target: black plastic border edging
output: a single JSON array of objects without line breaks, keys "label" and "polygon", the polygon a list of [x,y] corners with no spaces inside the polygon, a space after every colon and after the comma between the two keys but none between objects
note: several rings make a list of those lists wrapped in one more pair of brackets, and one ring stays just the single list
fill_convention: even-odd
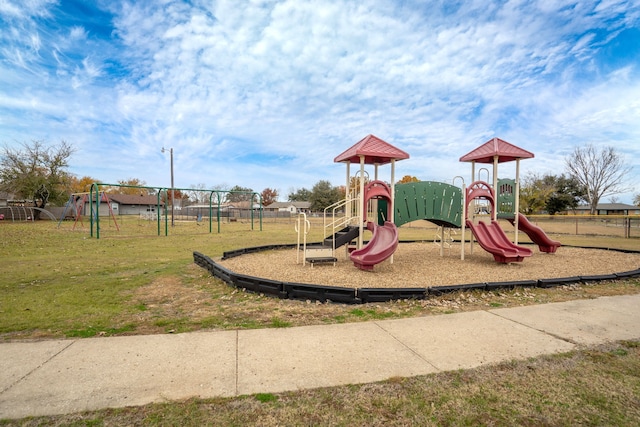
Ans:
[{"label": "black plastic border edging", "polygon": [[416,299],[418,300],[427,298],[428,293],[427,288],[359,288],[356,292],[362,303],[383,302],[387,302],[393,300]]},{"label": "black plastic border edging", "polygon": [[[548,288],[573,284],[640,277],[640,268],[633,270],[613,274],[586,276],[578,276],[532,280],[489,282],[456,285],[436,286],[425,288],[349,288],[310,284],[283,282],[236,273],[218,264],[209,257],[194,251],[194,264],[206,269],[215,277],[232,286],[245,289],[249,291],[277,297],[282,299],[313,300],[323,302],[333,302],[349,304],[380,302],[409,299],[424,299],[430,296],[438,296],[449,293],[468,290],[482,290],[513,289],[517,287],[535,287]],[[297,244],[275,244],[245,248],[223,252],[223,260],[246,254],[269,250],[295,248]],[[640,251],[593,247],[584,247],[585,249],[608,250],[626,253],[640,253]],[[564,245],[568,247],[580,247],[578,246]]]},{"label": "black plastic border edging", "polygon": [[631,278],[640,277],[640,268],[637,268],[639,269],[624,272],[616,273],[616,276],[619,278]]},{"label": "black plastic border edging", "polygon": [[429,295],[436,296],[440,296],[449,293],[468,290],[486,290],[486,283],[481,283],[453,285],[435,286],[427,288]]},{"label": "black plastic border edging", "polygon": [[573,276],[572,277],[541,279],[538,280],[538,286],[542,288],[549,288],[557,286],[570,285],[572,284],[581,283],[581,276]]},{"label": "black plastic border edging", "polygon": [[245,248],[229,251],[223,252],[222,260],[224,260],[246,254],[255,253],[268,250],[282,249],[295,248],[297,244],[274,244],[272,245],[267,245]]},{"label": "black plastic border edging", "polygon": [[519,281],[510,281],[494,282],[490,282],[486,284],[486,290],[489,291],[501,289],[513,289],[516,287],[534,287],[538,286],[538,280],[521,280]]},{"label": "black plastic border edging", "polygon": [[322,302],[336,302],[348,304],[352,304],[360,302],[356,296],[356,290],[352,288],[348,288],[327,286],[307,284],[284,282],[284,289],[289,299],[306,300],[314,300]]},{"label": "black plastic border edging", "polygon": [[287,294],[284,290],[284,283],[282,282],[240,274],[232,273],[231,277],[235,286],[239,288],[243,288],[252,292],[275,296],[281,299],[287,299]]},{"label": "black plastic border edging", "polygon": [[615,280],[619,277],[615,274],[606,274],[604,275],[594,275],[580,276],[581,281],[584,283],[592,282],[596,282],[608,280]]}]

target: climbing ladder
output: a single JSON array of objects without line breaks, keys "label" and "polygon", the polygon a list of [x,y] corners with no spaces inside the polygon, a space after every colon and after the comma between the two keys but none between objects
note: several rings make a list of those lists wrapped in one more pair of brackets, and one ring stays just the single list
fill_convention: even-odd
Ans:
[{"label": "climbing ladder", "polygon": [[453,236],[458,234],[457,230],[450,227],[438,226],[436,233],[435,232],[433,243],[437,245],[445,248],[450,249],[455,240]]}]

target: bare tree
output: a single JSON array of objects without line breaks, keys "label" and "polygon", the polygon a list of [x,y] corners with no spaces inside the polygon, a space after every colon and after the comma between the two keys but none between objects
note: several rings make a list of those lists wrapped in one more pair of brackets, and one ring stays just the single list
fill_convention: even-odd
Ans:
[{"label": "bare tree", "polygon": [[612,147],[605,147],[600,150],[596,149],[592,143],[584,147],[576,147],[573,153],[565,158],[566,167],[569,175],[578,181],[586,191],[586,199],[592,215],[596,213],[597,206],[602,197],[623,193],[629,190],[626,185],[625,180],[632,168],[626,164],[623,157]]},{"label": "bare tree", "polygon": [[198,204],[203,203],[209,203],[209,195],[211,194],[211,190],[207,190],[207,186],[203,182],[195,185],[191,185],[192,190],[188,192],[190,203]]},{"label": "bare tree", "polygon": [[[30,143],[22,143],[22,149],[9,148],[6,144],[0,155],[0,189],[13,193],[20,197],[30,201],[33,206],[43,209],[49,203],[61,203],[68,197],[67,190],[70,180],[70,175],[67,171],[68,160],[75,151],[73,146],[63,140],[58,146],[48,146],[42,141],[35,140]],[[36,213],[36,219],[40,213]]]}]

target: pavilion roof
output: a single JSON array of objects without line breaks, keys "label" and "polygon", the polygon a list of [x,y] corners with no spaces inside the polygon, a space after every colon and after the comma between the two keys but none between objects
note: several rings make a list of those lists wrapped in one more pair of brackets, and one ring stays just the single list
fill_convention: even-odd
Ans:
[{"label": "pavilion roof", "polygon": [[401,160],[410,158],[409,154],[404,151],[399,149],[375,136],[370,134],[342,153],[335,158],[333,162],[340,163],[338,162],[360,163],[362,155],[364,158],[364,164],[385,164],[389,163],[393,160]]},{"label": "pavilion roof", "polygon": [[498,138],[493,138],[477,148],[458,159],[462,162],[470,162],[474,161],[480,163],[494,163],[494,156],[498,156],[498,163],[513,161],[519,159],[533,158],[534,154],[526,150],[520,148],[510,143]]}]

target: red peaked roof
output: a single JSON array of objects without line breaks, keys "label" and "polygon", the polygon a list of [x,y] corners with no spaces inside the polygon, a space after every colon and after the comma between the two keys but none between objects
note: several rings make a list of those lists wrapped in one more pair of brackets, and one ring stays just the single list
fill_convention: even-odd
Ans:
[{"label": "red peaked roof", "polygon": [[533,158],[534,154],[498,138],[493,138],[474,150],[463,156],[459,160],[462,162],[470,162],[474,161],[480,163],[493,163],[494,160],[494,156],[498,155],[498,163],[513,161],[519,159]]},{"label": "red peaked roof", "polygon": [[397,148],[377,137],[370,134],[342,153],[335,158],[333,162],[339,162],[360,163],[360,157],[364,155],[364,164],[385,164],[389,163],[393,160],[409,159],[409,154]]}]

